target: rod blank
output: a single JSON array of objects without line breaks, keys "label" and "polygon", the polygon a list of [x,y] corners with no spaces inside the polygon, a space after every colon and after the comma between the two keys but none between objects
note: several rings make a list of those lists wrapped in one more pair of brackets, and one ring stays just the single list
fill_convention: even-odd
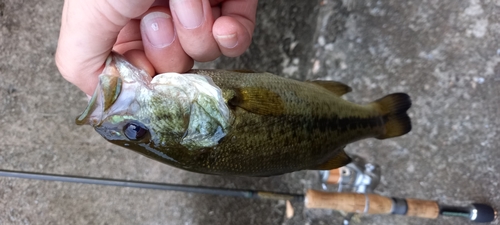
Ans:
[{"label": "rod blank", "polygon": [[81,183],[99,185],[124,187],[135,188],[153,189],[160,190],[176,191],[207,194],[228,196],[248,198],[273,199],[282,200],[303,201],[304,196],[299,194],[293,194],[246,190],[238,190],[234,189],[218,188],[197,186],[161,183],[121,180],[113,179],[97,178],[63,175],[48,174],[28,172],[24,172],[4,170],[0,170],[0,176],[18,178],[65,182],[76,183]]}]

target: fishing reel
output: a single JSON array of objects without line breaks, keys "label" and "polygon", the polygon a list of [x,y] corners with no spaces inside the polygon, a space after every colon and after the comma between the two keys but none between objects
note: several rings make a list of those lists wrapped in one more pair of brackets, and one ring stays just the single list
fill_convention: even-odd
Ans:
[{"label": "fishing reel", "polygon": [[366,160],[358,156],[354,155],[351,156],[352,162],[345,166],[340,168],[328,171],[320,171],[322,182],[323,189],[327,190],[327,184],[334,184],[338,185],[338,192],[346,192],[367,193],[372,193],[379,183],[380,182],[381,172],[380,166],[372,163],[366,162]]},{"label": "fishing reel", "polygon": [[[327,190],[327,184],[331,184],[338,185],[337,190],[339,192],[371,193],[373,192],[380,182],[381,172],[380,166],[372,163],[366,162],[366,160],[356,155],[351,155],[352,162],[345,166],[332,170],[328,170],[320,171],[321,182],[323,190]],[[354,215],[354,213],[348,213],[344,216],[343,225],[349,225],[350,221]]]},{"label": "fishing reel", "polygon": [[[369,204],[369,193],[373,193],[380,181],[381,175],[381,168],[376,164],[368,162],[364,159],[356,155],[351,155],[352,162],[347,165],[337,169],[326,171],[320,171],[320,173],[323,189],[327,190],[327,185],[338,185],[338,192],[362,193],[366,195],[367,204]],[[466,218],[473,222],[482,223],[486,223],[491,222],[497,218],[497,213],[489,204],[476,203],[463,207],[441,205],[434,201],[396,198],[391,198],[392,202],[392,210],[391,214],[410,215],[409,211],[416,207],[422,212],[429,211],[418,217],[435,218],[440,215],[460,217]],[[350,212],[345,215],[343,224],[348,225],[354,213]]]}]

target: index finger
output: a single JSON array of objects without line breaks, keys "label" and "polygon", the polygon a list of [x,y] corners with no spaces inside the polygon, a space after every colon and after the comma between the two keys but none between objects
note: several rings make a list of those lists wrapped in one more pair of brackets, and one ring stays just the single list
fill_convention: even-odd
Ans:
[{"label": "index finger", "polygon": [[112,0],[105,1],[95,0],[80,1],[78,0],[66,0],[64,6],[62,14],[60,35],[56,55],[56,63],[60,72],[64,78],[78,87],[88,95],[92,94],[97,84],[98,80],[97,76],[100,73],[121,29],[133,18],[138,16],[145,12],[153,2],[153,0],[132,0],[128,1]]}]

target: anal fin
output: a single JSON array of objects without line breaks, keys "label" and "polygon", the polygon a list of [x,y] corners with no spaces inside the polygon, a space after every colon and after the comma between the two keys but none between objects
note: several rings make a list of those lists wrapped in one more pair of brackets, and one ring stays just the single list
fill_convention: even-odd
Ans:
[{"label": "anal fin", "polygon": [[344,150],[340,150],[342,151],[340,152],[331,159],[324,163],[316,167],[310,169],[313,170],[330,170],[338,168],[344,166],[348,164],[352,161],[350,157],[346,154]]}]

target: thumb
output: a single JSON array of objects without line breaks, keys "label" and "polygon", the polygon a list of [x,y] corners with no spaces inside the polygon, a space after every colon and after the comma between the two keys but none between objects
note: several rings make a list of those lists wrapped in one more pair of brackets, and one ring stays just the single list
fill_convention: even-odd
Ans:
[{"label": "thumb", "polygon": [[98,79],[98,75],[103,69],[104,63],[112,48],[120,31],[131,19],[139,16],[148,10],[155,0],[65,0],[61,22],[61,27],[56,56],[56,64],[63,77],[78,87],[87,94],[91,95],[97,85]]}]

